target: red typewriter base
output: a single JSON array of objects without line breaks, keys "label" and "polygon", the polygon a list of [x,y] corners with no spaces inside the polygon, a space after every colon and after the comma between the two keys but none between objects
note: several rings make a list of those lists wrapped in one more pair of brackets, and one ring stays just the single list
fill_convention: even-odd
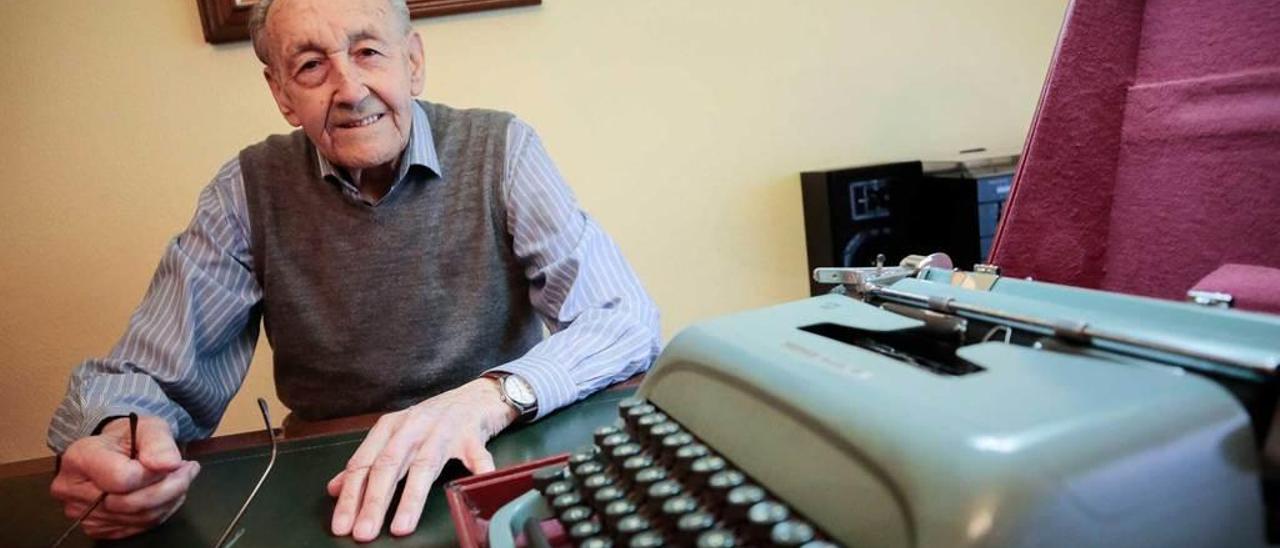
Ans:
[{"label": "red typewriter base", "polygon": [[[565,453],[453,481],[444,486],[452,520],[456,529],[459,545],[464,548],[483,548],[488,546],[488,531],[490,519],[505,504],[534,488],[532,473],[540,468],[567,463],[569,454]],[[557,520],[547,520],[542,523],[543,533],[552,546],[570,546],[567,536]]]}]

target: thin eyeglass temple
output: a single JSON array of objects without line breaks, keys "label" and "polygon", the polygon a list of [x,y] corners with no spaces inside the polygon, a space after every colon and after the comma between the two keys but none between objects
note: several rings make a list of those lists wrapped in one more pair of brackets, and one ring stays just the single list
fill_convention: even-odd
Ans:
[{"label": "thin eyeglass temple", "polygon": [[[108,492],[104,492],[56,539],[50,548],[57,548],[95,509],[104,502]],[[132,411],[128,416],[130,431],[130,460],[136,460],[138,456],[137,439],[137,433],[138,415]]]},{"label": "thin eyeglass temple", "polygon": [[[277,454],[277,440],[272,425],[267,402],[262,398],[258,398],[257,401],[261,411],[267,434],[271,443],[270,458],[258,481],[233,519],[229,524],[213,548],[222,548],[224,544],[244,514],[268,476],[274,464]],[[241,536],[237,534],[233,541]]]}]

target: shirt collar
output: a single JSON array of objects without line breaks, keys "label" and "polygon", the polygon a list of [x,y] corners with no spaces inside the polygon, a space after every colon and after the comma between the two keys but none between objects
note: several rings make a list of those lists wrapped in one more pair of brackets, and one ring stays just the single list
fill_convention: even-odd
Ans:
[{"label": "shirt collar", "polygon": [[[400,159],[397,177],[397,183],[405,178],[410,167],[416,165],[425,167],[435,174],[440,175],[439,161],[433,139],[429,121],[424,108],[415,100],[412,104],[412,118],[409,142]],[[326,179],[336,180],[349,185],[348,181],[341,175],[339,170],[321,154],[316,154],[320,176]]]}]

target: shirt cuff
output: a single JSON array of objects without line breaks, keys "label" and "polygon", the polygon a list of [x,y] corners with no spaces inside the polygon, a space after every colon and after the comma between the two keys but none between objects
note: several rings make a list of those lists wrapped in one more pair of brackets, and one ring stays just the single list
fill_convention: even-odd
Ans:
[{"label": "shirt cuff", "polygon": [[577,400],[579,396],[576,384],[560,364],[541,357],[528,355],[493,368],[488,371],[511,373],[519,376],[530,384],[537,400],[537,411],[532,420],[537,420],[557,409]]},{"label": "shirt cuff", "polygon": [[[136,413],[141,417],[145,415],[156,415],[155,411],[149,411],[138,407],[125,404],[112,404],[86,411],[72,441],[94,435],[103,421],[111,417],[127,416],[131,413]],[[176,440],[178,439],[179,426],[171,416],[160,416],[169,424],[171,436]],[[56,452],[61,453],[65,451],[66,447]]]}]

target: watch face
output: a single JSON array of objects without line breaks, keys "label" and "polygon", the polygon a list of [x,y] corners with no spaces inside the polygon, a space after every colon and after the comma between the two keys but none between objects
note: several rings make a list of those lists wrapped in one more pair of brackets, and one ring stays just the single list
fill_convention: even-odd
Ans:
[{"label": "watch face", "polygon": [[515,375],[508,375],[503,380],[503,387],[508,397],[518,405],[524,407],[528,407],[534,405],[536,398],[530,385],[523,379]]}]

